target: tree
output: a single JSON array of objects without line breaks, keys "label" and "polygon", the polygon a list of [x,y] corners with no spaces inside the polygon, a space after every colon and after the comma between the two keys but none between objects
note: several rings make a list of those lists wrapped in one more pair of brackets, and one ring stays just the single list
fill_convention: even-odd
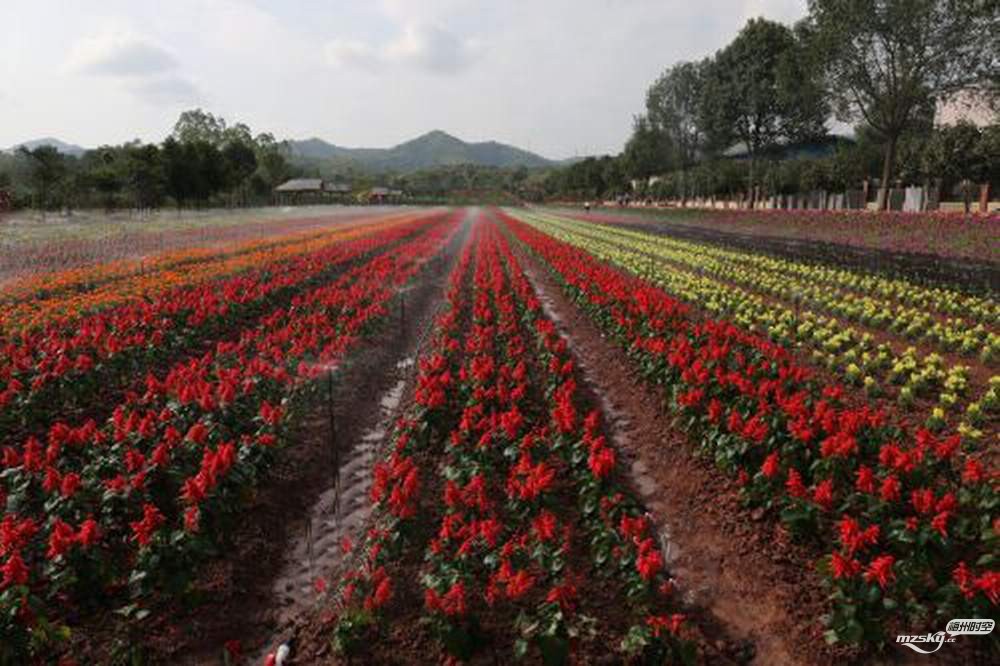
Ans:
[{"label": "tree", "polygon": [[879,206],[884,209],[888,204],[888,188],[893,177],[900,138],[922,114],[937,103],[954,99],[959,93],[984,94],[994,88],[1000,61],[997,36],[1000,32],[1000,5],[993,0],[810,0],[808,21],[811,40],[822,57],[828,90],[840,119],[847,121],[862,120],[879,133],[884,141],[884,148]]},{"label": "tree", "polygon": [[626,144],[621,158],[624,171],[629,177],[643,179],[670,170],[672,166],[670,158],[674,152],[671,148],[671,142],[666,133],[656,128],[646,116],[638,116],[634,119],[633,132]]},{"label": "tree", "polygon": [[699,62],[681,62],[667,69],[647,91],[646,106],[647,117],[652,128],[663,133],[668,139],[664,148],[670,149],[669,161],[679,166],[683,176],[689,167],[697,161],[704,144],[706,132],[702,120],[704,115],[702,107],[706,75],[711,61],[706,59]]},{"label": "tree", "polygon": [[207,202],[213,195],[223,189],[226,185],[226,163],[221,151],[214,145],[206,141],[196,141],[185,145],[189,166],[195,175],[193,197],[199,203]]},{"label": "tree", "polygon": [[251,184],[255,192],[262,194],[272,191],[277,186],[289,178],[291,174],[291,168],[288,162],[289,147],[286,141],[279,142],[269,133],[262,133],[257,135],[253,144],[256,152],[257,168],[251,180]]},{"label": "tree", "polygon": [[65,156],[54,147],[49,145],[44,145],[31,149],[23,146],[19,148],[19,153],[30,161],[30,179],[40,207],[44,210],[48,207],[52,193],[66,176],[68,171]]},{"label": "tree", "polygon": [[227,132],[227,125],[225,120],[201,109],[196,109],[182,112],[175,124],[171,137],[181,143],[204,142],[218,147],[224,143]]},{"label": "tree", "polygon": [[979,142],[976,147],[975,152],[982,171],[982,180],[995,188],[1000,188],[1000,122],[982,129]]},{"label": "tree", "polygon": [[227,188],[231,191],[241,190],[248,179],[256,170],[258,165],[256,154],[252,146],[242,140],[238,140],[227,143],[221,152],[225,163],[225,177]]},{"label": "tree", "polygon": [[162,152],[163,162],[166,179],[166,192],[176,203],[178,210],[195,195],[195,180],[197,176],[192,168],[189,160],[190,152],[187,148],[190,144],[182,144],[171,136],[162,144]]},{"label": "tree", "polygon": [[804,47],[788,27],[765,19],[751,19],[732,43],[717,53],[706,69],[701,106],[701,122],[710,146],[718,151],[739,140],[746,148],[750,164],[749,190],[753,193],[755,167],[761,153],[777,144],[781,140],[801,140],[825,134],[825,123],[828,114],[816,81],[816,73],[810,69],[811,59],[803,57]]},{"label": "tree", "polygon": [[620,193],[628,189],[628,180],[620,158],[610,156],[606,156],[602,158],[601,169],[601,179],[604,184],[604,192]]},{"label": "tree", "polygon": [[114,209],[116,204],[116,197],[121,190],[127,175],[123,166],[118,158],[121,151],[117,147],[103,146],[95,150],[89,151],[84,155],[83,163],[88,174],[91,187],[97,191],[100,195],[101,202],[107,212]]},{"label": "tree", "polygon": [[956,186],[960,187],[966,213],[970,209],[973,184],[979,184],[989,179],[987,157],[981,153],[982,134],[979,128],[972,123],[964,120],[951,125],[940,126],[930,135],[921,154],[923,170],[930,176],[935,175],[941,178],[949,190],[953,190]]},{"label": "tree", "polygon": [[167,183],[167,177],[160,149],[155,144],[142,144],[138,141],[125,146],[127,176],[127,185],[133,196],[136,207],[140,209],[157,208],[162,202]]}]

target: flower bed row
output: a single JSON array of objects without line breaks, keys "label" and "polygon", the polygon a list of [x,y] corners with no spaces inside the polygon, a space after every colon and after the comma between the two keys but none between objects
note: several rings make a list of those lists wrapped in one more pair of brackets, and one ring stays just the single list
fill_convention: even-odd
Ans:
[{"label": "flower bed row", "polygon": [[[597,233],[603,238],[635,243],[658,256],[685,267],[694,267],[705,273],[777,298],[799,301],[824,312],[883,331],[926,342],[942,351],[979,354],[984,361],[1000,355],[1000,337],[994,332],[1000,320],[1000,305],[990,296],[975,296],[940,287],[928,288],[903,280],[851,271],[812,263],[798,262],[751,252],[730,250],[708,244],[679,240],[663,235],[643,233],[631,230],[574,222],[578,226]],[[995,329],[992,337],[987,327]],[[546,216],[547,221],[560,219]]]},{"label": "flower bed row", "polygon": [[[482,221],[456,273],[449,294],[451,309],[439,319],[434,349],[421,365],[416,412],[397,426],[391,456],[376,468],[373,495],[381,516],[363,544],[361,567],[346,577],[334,643],[349,653],[362,649],[395,585],[391,571],[405,549],[425,548],[422,582],[426,624],[448,661],[465,661],[490,644],[510,644],[516,657],[530,654],[549,663],[566,663],[581,646],[602,635],[601,652],[640,655],[652,660],[692,658],[693,645],[680,637],[684,616],[670,611],[671,587],[652,527],[640,505],[623,490],[617,478],[615,454],[602,435],[599,412],[585,413],[566,344],[548,321],[504,239],[492,222]],[[578,596],[589,578],[609,579],[621,601],[620,618],[626,625],[618,645],[608,643],[608,628],[579,611],[589,601]],[[428,476],[440,473],[441,498],[420,498]],[[431,515],[436,523],[428,544],[419,542],[417,525]],[[416,462],[429,453],[434,465]]]},{"label": "flower bed row", "polygon": [[[664,235],[638,232],[627,228],[601,225],[601,230],[612,230],[624,237],[637,238],[652,246],[699,255],[703,260],[715,262],[718,269],[741,267],[772,275],[781,275],[796,281],[803,286],[821,285],[831,292],[849,298],[856,296],[855,306],[844,307],[839,314],[849,314],[861,321],[862,311],[889,310],[872,318],[878,323],[898,316],[897,326],[904,330],[928,312],[941,317],[951,316],[967,318],[977,322],[995,326],[1000,316],[1000,305],[994,299],[984,295],[972,295],[941,286],[927,286],[908,280],[816,263],[790,260],[761,253],[728,249],[710,244],[681,240]],[[545,215],[546,219],[568,219],[561,216]]]},{"label": "flower bed row", "polygon": [[[928,427],[937,430],[944,429],[951,414],[960,413],[962,419],[957,429],[968,440],[983,439],[983,427],[995,421],[1000,413],[1000,376],[972,386],[968,365],[956,364],[947,367],[943,358],[937,354],[918,355],[912,347],[898,353],[889,343],[876,344],[871,334],[861,333],[837,320],[796,306],[770,302],[753,289],[736,286],[703,274],[696,264],[686,270],[673,263],[662,263],[655,248],[647,247],[643,240],[610,235],[595,226],[524,215],[525,220],[552,235],[582,248],[604,260],[619,265],[685,299],[700,302],[712,313],[728,317],[738,324],[754,331],[762,331],[779,344],[807,348],[817,363],[838,372],[845,382],[857,385],[874,397],[893,391],[903,408],[925,407],[917,402],[918,398],[937,399],[937,403],[924,412]],[[990,349],[1000,340],[994,333],[990,333]],[[974,400],[970,394],[974,389],[980,393]]]},{"label": "flower bed row", "polygon": [[139,260],[123,260],[52,273],[4,285],[0,300],[4,306],[0,315],[0,330],[6,335],[45,327],[59,320],[66,322],[98,309],[115,305],[138,297],[153,298],[167,291],[237,273],[267,263],[290,259],[300,254],[317,250],[327,245],[369,234],[412,219],[413,215],[375,218],[368,223],[315,231],[292,233],[273,238],[230,244],[217,248],[200,247],[167,253]]},{"label": "flower bed row", "polygon": [[654,210],[629,208],[609,214],[593,210],[588,216],[612,223],[627,221],[632,223],[677,224],[684,226],[736,232],[755,237],[790,238],[891,253],[911,253],[953,261],[968,258],[980,261],[997,261],[997,251],[994,240],[1000,233],[1000,213],[974,214],[935,211],[915,212],[855,210],[785,210],[693,209]]},{"label": "flower bed row", "polygon": [[147,377],[145,393],[128,395],[107,422],[66,426],[50,431],[46,446],[36,440],[4,451],[0,480],[0,632],[5,636],[0,661],[39,651],[64,633],[59,619],[92,608],[102,609],[128,591],[131,602],[122,612],[144,614],[140,606],[154,592],[183,593],[197,571],[196,563],[213,552],[236,518],[248,492],[258,485],[278,453],[283,427],[305,403],[315,384],[310,379],[331,369],[387,311],[387,302],[446,242],[458,227],[458,218],[451,215],[389,251],[349,270],[333,282],[304,291],[233,341],[221,343],[203,355]]},{"label": "flower bed row", "polygon": [[974,457],[961,453],[959,437],[939,438],[928,431],[906,432],[888,422],[885,413],[866,406],[854,409],[843,406],[841,387],[820,385],[806,368],[798,366],[783,348],[724,321],[696,320],[688,307],[645,281],[621,274],[585,252],[508,216],[503,217],[510,231],[548,266],[573,300],[630,353],[646,378],[666,391],[671,406],[702,451],[739,479],[749,501],[775,510],[793,533],[829,550],[816,568],[830,583],[832,613],[827,620],[827,639],[833,641],[878,644],[897,625],[923,630],[929,622],[956,617],[991,617],[1000,601],[1000,574],[996,562],[1000,525],[995,471]]},{"label": "flower bed row", "polygon": [[70,410],[88,407],[98,397],[107,402],[111,387],[140,383],[146,371],[187,352],[203,349],[223,340],[236,339],[244,325],[256,325],[255,319],[286,305],[296,293],[327,281],[355,261],[372,253],[382,251],[419,230],[425,221],[369,229],[368,234],[350,241],[338,234],[298,256],[276,258],[234,276],[204,281],[173,289],[150,300],[137,298],[69,322],[53,322],[43,330],[31,331],[0,342],[0,430],[10,434],[0,439],[0,445],[11,443],[10,437],[25,431],[43,434]]}]

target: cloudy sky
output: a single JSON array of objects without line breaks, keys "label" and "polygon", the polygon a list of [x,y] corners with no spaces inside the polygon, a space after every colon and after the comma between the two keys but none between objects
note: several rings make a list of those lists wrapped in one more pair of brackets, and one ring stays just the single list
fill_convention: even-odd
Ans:
[{"label": "cloudy sky", "polygon": [[0,0],[0,14],[5,17],[0,53],[0,147],[48,135],[88,147],[138,138],[157,142],[167,134],[180,111],[197,106],[283,138],[319,137],[343,146],[390,146],[437,127],[467,140],[497,139],[555,158],[619,150],[628,136],[632,116],[641,110],[646,88],[665,66],[679,60],[700,58],[727,44],[748,18],[760,15],[790,23],[804,15],[806,0],[175,0],[166,2],[147,0]]}]

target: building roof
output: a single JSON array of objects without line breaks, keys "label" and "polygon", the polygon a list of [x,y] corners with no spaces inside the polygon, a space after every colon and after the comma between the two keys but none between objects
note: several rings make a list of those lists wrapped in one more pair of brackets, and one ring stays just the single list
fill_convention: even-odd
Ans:
[{"label": "building roof", "polygon": [[280,185],[274,189],[278,192],[318,192],[323,190],[323,181],[320,179],[291,179]]},{"label": "building roof", "polygon": [[338,183],[328,182],[324,184],[323,189],[328,192],[341,193],[347,193],[351,192],[352,188],[348,183]]},{"label": "building roof", "polygon": [[389,188],[383,187],[372,187],[370,191],[371,195],[378,196],[386,196],[390,194]]},{"label": "building roof", "polygon": [[[792,159],[826,157],[835,153],[838,147],[842,145],[850,145],[856,143],[852,137],[831,134],[826,136],[806,141],[787,143],[780,143],[765,151],[763,156],[773,159]],[[738,142],[722,152],[723,157],[740,160],[749,158],[749,152],[744,142]]]}]

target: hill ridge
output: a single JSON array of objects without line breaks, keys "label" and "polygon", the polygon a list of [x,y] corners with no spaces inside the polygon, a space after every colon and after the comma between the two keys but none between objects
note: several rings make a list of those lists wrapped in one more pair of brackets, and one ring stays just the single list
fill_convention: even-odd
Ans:
[{"label": "hill ridge", "polygon": [[293,157],[316,161],[339,161],[372,170],[385,171],[412,171],[430,167],[468,164],[503,167],[524,166],[530,168],[553,166],[558,162],[517,147],[494,140],[475,142],[467,142],[441,129],[433,129],[414,138],[387,148],[354,148],[336,145],[318,137],[290,141]]}]

